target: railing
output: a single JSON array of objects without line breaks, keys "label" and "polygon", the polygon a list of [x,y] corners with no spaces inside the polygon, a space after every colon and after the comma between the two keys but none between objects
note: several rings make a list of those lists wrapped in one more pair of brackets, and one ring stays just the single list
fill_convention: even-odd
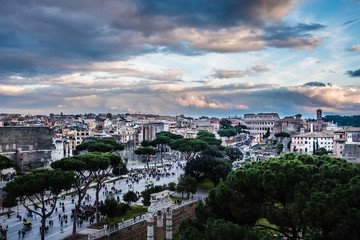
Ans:
[{"label": "railing", "polygon": [[[121,223],[113,224],[115,225],[110,225],[105,228],[100,230],[97,232],[92,234],[88,234],[87,236],[80,239],[81,240],[95,240],[107,235],[108,236],[113,233],[120,230],[141,222],[145,221],[145,217],[143,216],[140,220],[138,216],[137,220],[130,219]],[[179,204],[174,204],[174,209],[177,209],[191,203],[196,202],[202,201],[202,197],[198,197],[200,198],[195,198],[183,201]]]}]

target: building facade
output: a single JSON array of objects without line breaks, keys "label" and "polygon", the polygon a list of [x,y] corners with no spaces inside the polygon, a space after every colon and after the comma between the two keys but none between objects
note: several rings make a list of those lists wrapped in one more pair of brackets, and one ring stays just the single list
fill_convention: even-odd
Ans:
[{"label": "building facade", "polygon": [[359,162],[360,160],[360,128],[357,128],[351,127],[349,128],[344,128],[343,130],[339,130],[334,132],[334,153],[333,151],[334,156],[346,159],[347,161],[354,162]]},{"label": "building facade", "polygon": [[270,133],[274,133],[274,128],[275,122],[279,121],[280,119],[278,114],[276,113],[261,113],[257,114],[245,114],[244,116],[244,120],[245,124],[248,128],[247,131],[249,131],[252,136],[265,134],[268,130],[269,128]]},{"label": "building facade", "polygon": [[292,152],[303,153],[313,154],[316,150],[320,148],[324,148],[329,152],[333,152],[334,148],[334,134],[329,132],[308,132],[310,133],[301,134],[292,136],[291,141],[291,150]]},{"label": "building facade", "polygon": [[53,140],[55,134],[53,130],[47,127],[0,127],[0,154],[8,157],[15,160],[17,167],[17,171],[24,172],[30,169],[36,168],[43,167],[50,161],[51,157],[51,152],[55,147]]}]

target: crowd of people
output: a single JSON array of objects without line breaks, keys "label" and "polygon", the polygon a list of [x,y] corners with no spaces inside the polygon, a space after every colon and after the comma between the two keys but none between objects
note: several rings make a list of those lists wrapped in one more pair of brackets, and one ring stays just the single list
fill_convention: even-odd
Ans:
[{"label": "crowd of people", "polygon": [[[175,166],[172,165],[159,167],[141,168],[131,168],[125,181],[128,186],[128,190],[134,190],[134,185],[139,184],[141,180],[153,181],[151,179],[157,180],[168,177],[176,174],[172,169],[184,168],[180,164]],[[66,210],[65,202],[70,198],[72,204],[76,203],[76,194],[71,194],[69,195],[64,195],[59,198],[57,202],[53,200],[46,201],[47,211],[54,208],[54,213],[58,214],[58,222],[56,225],[60,226],[62,231],[63,227],[67,227],[72,220],[73,222],[75,209],[72,209],[70,215]],[[86,220],[90,225],[94,224],[96,216],[95,217],[96,212],[95,201],[92,201],[91,196],[87,193],[81,205],[80,210],[77,215],[77,226],[81,227]],[[103,183],[103,195],[113,194],[117,197],[117,201],[120,202],[120,195],[123,191],[116,183],[120,183],[120,181],[114,181],[111,183]],[[47,233],[54,225],[54,220],[57,222],[56,218],[47,219],[45,230]],[[23,217],[20,215],[16,216],[24,222],[31,220],[36,217],[29,213]],[[28,229],[24,228],[18,231],[20,237],[25,235]],[[141,193],[138,191],[134,191],[140,199]],[[34,205],[34,210],[38,210],[38,206]],[[106,218],[103,215],[101,219]],[[10,212],[8,217],[10,218]],[[40,231],[42,230],[40,226]]]}]

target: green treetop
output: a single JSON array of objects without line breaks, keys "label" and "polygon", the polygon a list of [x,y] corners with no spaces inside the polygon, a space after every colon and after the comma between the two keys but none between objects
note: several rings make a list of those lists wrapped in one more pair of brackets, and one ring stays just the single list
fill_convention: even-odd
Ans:
[{"label": "green treetop", "polygon": [[1,155],[0,156],[0,170],[8,168],[15,167],[15,163],[14,160],[11,159],[5,156]]},{"label": "green treetop", "polygon": [[124,145],[115,141],[116,140],[110,139],[101,139],[93,141],[85,142],[76,146],[76,150],[81,151],[86,150],[89,152],[105,152],[120,151],[124,150]]},{"label": "green treetop", "polygon": [[207,145],[213,145],[220,146],[222,142],[220,139],[216,139],[214,134],[207,131],[199,131],[197,134],[197,135],[196,139],[201,140],[207,143],[209,144]]},{"label": "green treetop", "polygon": [[197,139],[187,138],[183,138],[185,139],[180,139],[172,141],[170,145],[172,149],[180,151],[183,155],[185,160],[187,160],[187,161],[191,160],[195,157],[197,153],[202,151],[206,149],[208,145],[206,142]]},{"label": "green treetop", "polygon": [[259,237],[250,239],[261,239],[260,236],[269,232],[291,240],[304,239],[326,239],[333,240],[358,239],[360,235],[358,224],[360,217],[360,168],[359,164],[352,164],[343,159],[336,158],[325,155],[321,156],[286,154],[278,158],[271,158],[267,161],[248,164],[231,172],[224,183],[211,190],[205,204],[200,204],[196,210],[196,219],[189,221],[181,228],[180,233],[183,239],[192,239],[186,236],[203,236],[198,239],[214,239],[209,236],[216,236],[220,230],[211,223],[212,219],[221,220],[221,224],[226,224],[222,230],[223,236],[240,231],[239,227],[249,234],[254,234]]},{"label": "green treetop", "polygon": [[150,147],[141,147],[135,150],[134,151],[135,154],[144,157],[147,165],[148,170],[149,168],[149,164],[150,158],[149,160],[150,155],[154,155],[156,154],[156,150],[154,148]]},{"label": "green treetop", "polygon": [[[4,189],[7,193],[5,198],[19,199],[20,202],[29,212],[41,216],[41,240],[45,239],[46,220],[53,212],[56,206],[57,200],[62,191],[70,189],[74,181],[74,174],[70,171],[63,171],[59,169],[54,170],[42,169],[37,169],[16,178],[7,184]],[[49,200],[53,200],[54,204],[50,206],[46,205]],[[9,202],[7,199],[5,202]]]}]

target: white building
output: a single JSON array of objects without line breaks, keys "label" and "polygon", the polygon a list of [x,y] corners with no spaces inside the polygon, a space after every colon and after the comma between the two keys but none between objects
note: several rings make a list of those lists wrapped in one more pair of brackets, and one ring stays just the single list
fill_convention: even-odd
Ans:
[{"label": "white building", "polygon": [[333,133],[325,132],[311,132],[307,133],[298,135],[294,135],[291,139],[292,143],[291,144],[291,150],[292,152],[313,154],[314,153],[314,149],[324,148],[329,152],[333,152],[334,140],[334,135]]}]

